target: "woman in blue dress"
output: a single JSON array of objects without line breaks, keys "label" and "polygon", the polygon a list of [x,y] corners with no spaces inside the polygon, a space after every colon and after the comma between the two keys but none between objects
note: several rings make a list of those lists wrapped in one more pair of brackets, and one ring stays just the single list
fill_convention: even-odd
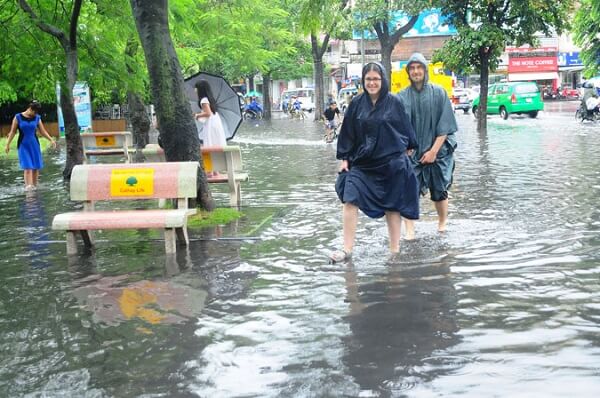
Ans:
[{"label": "woman in blue dress", "polygon": [[40,103],[36,101],[32,101],[24,112],[16,114],[12,122],[10,131],[8,136],[5,150],[8,155],[11,142],[18,129],[19,133],[17,144],[19,162],[22,170],[24,170],[25,190],[35,189],[38,183],[39,171],[43,166],[43,162],[39,140],[36,134],[36,130],[39,130],[42,135],[50,141],[53,148],[56,148],[56,142],[43,125],[40,115],[41,107]]},{"label": "woman in blue dress", "polygon": [[365,92],[353,99],[348,108],[338,137],[337,158],[341,160],[340,171],[336,183],[336,191],[343,204],[343,228],[344,246],[342,250],[331,253],[330,258],[333,263],[347,260],[352,256],[358,218],[358,209],[371,218],[379,218],[385,215],[388,228],[390,252],[395,253],[399,251],[401,232],[401,217],[409,219],[419,219],[419,201],[417,180],[407,154],[417,147],[416,137],[401,100],[389,92],[389,86],[383,66],[378,63],[369,63],[364,66],[362,73],[362,82]]}]

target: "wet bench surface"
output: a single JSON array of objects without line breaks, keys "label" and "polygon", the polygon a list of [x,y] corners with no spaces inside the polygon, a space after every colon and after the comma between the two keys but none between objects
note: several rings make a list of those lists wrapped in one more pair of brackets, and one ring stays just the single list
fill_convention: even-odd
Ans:
[{"label": "wet bench surface", "polygon": [[[162,229],[164,232],[166,253],[171,254],[175,253],[177,240],[187,245],[189,241],[187,231],[187,217],[196,213],[196,209],[188,209],[188,199],[197,197],[197,181],[198,162],[169,162],[163,163],[118,164],[89,164],[75,166],[72,173],[70,188],[70,198],[74,201],[81,201],[85,204],[83,211],[69,212],[56,215],[52,223],[52,230],[67,230],[67,254],[77,254],[77,236],[81,237],[86,247],[94,247],[93,230],[128,229]],[[110,201],[117,205],[118,201],[146,200],[150,203],[157,203],[155,199],[177,199],[177,209],[133,209],[95,210],[95,202],[100,201]]]}]

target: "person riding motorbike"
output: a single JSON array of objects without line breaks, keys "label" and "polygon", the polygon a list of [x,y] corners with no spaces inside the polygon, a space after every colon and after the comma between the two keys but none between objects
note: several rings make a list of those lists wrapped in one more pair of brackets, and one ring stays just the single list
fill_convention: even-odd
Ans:
[{"label": "person riding motorbike", "polygon": [[245,108],[245,112],[249,113],[248,117],[249,116],[254,119],[261,116],[263,112],[262,106],[257,102],[257,98],[256,97],[252,97],[251,101]]},{"label": "person riding motorbike", "polygon": [[589,82],[584,82],[582,86],[584,88],[583,99],[582,97],[581,107],[586,110],[588,118],[593,117],[593,114],[600,112],[600,100],[598,97],[597,91],[593,83]]}]

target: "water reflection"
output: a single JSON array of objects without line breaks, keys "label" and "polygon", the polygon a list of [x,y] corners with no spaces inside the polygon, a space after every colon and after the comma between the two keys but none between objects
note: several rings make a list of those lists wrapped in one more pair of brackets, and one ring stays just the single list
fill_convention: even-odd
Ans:
[{"label": "water reflection", "polygon": [[[439,353],[458,342],[456,315],[457,296],[452,281],[448,262],[433,262],[427,265],[413,265],[391,261],[382,275],[373,280],[363,281],[364,276],[358,275],[354,265],[350,263],[344,275],[347,292],[346,299],[350,306],[348,316],[344,318],[349,323],[351,334],[343,340],[347,351],[342,359],[361,390],[361,396],[376,396],[380,397],[395,396],[399,392],[411,388],[416,384],[426,382],[448,372],[455,370],[449,363],[445,367],[438,366],[440,362],[451,361]],[[408,255],[404,253],[399,259]]]},{"label": "water reflection", "polygon": [[44,208],[44,203],[38,190],[26,191],[24,199],[20,202],[19,213],[22,224],[22,229],[23,239],[26,243],[24,256],[28,259],[31,267],[36,268],[44,268],[50,265],[47,260],[50,253],[48,246],[49,232],[50,228]]}]

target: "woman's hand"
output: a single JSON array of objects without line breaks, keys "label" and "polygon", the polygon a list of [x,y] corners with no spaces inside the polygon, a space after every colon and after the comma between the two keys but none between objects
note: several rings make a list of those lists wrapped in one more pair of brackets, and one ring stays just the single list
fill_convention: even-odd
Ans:
[{"label": "woman's hand", "polygon": [[51,145],[53,149],[56,149],[57,148],[57,144],[56,140],[52,139],[51,140]]},{"label": "woman's hand", "polygon": [[5,148],[5,152],[7,155],[10,151],[10,144],[7,143]]},{"label": "woman's hand", "polygon": [[347,171],[345,172],[349,171],[349,165],[348,160],[342,160],[340,166],[339,170],[340,172]]}]

